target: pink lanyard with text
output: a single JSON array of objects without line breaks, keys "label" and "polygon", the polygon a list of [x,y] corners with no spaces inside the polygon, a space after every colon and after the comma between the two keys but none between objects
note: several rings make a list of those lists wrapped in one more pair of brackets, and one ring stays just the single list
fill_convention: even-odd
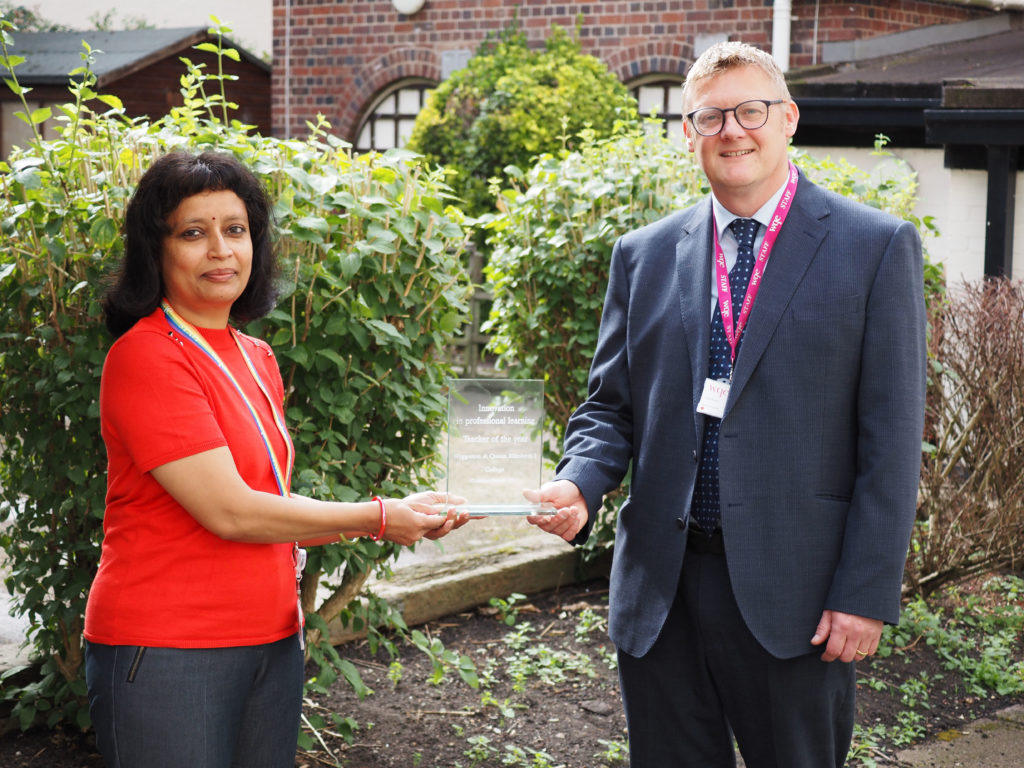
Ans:
[{"label": "pink lanyard with text", "polygon": [[789,211],[789,207],[796,190],[799,175],[794,165],[790,162],[788,181],[769,225],[757,257],[739,313],[734,324],[732,300],[727,266],[724,253],[720,245],[716,222],[712,211],[715,254],[716,278],[719,305],[726,337],[731,349],[731,362],[735,362],[737,346],[747,323],[771,251]]}]

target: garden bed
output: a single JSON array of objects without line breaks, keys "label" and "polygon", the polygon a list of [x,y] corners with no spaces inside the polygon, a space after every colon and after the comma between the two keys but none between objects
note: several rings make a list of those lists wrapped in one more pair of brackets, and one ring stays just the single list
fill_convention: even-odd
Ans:
[{"label": "garden bed", "polygon": [[[506,597],[482,608],[444,618],[419,628],[421,644],[449,660],[436,666],[430,655],[411,645],[402,646],[394,660],[381,650],[374,654],[365,640],[338,649],[356,668],[373,693],[360,699],[343,680],[309,699],[304,714],[319,728],[306,730],[307,743],[296,757],[296,767],[347,766],[354,768],[467,768],[485,766],[591,768],[627,766],[626,736],[611,645],[606,637],[607,585],[601,580],[525,598]],[[850,765],[888,764],[898,749],[960,729],[968,723],[1024,699],[1024,580],[1010,576],[997,581],[978,579],[928,601],[909,604],[900,627],[887,630],[884,655],[858,664],[858,728]],[[93,768],[102,765],[86,737],[36,732],[0,740],[0,765],[12,768]],[[457,658],[471,658],[481,685],[474,689],[460,678]],[[333,721],[332,713],[351,720]]]}]

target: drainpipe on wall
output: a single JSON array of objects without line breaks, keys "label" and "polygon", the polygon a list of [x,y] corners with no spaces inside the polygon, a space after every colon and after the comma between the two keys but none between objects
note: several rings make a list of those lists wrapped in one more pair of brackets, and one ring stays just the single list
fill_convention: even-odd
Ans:
[{"label": "drainpipe on wall", "polygon": [[291,0],[285,0],[284,70],[284,127],[282,133],[282,138],[290,138],[291,104]]},{"label": "drainpipe on wall", "polygon": [[792,0],[775,0],[773,12],[772,54],[783,73],[789,70],[789,60],[792,7]]}]

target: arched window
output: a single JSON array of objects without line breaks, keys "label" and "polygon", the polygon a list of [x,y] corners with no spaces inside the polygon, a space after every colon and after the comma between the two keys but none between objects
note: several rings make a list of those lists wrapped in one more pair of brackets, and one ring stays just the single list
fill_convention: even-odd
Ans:
[{"label": "arched window", "polygon": [[383,151],[393,148],[404,146],[408,141],[414,122],[424,103],[427,91],[435,87],[436,83],[420,79],[402,81],[394,84],[380,94],[367,112],[359,128],[354,150],[361,152],[372,150]]},{"label": "arched window", "polygon": [[682,89],[683,79],[667,75],[654,74],[634,81],[628,85],[638,104],[638,110],[641,117],[646,117],[655,114],[663,120],[666,132],[669,137],[683,141]]}]

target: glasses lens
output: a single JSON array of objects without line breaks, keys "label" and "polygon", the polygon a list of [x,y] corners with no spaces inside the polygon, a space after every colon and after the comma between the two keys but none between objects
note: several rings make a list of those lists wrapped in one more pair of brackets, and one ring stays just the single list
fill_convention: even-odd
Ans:
[{"label": "glasses lens", "polygon": [[754,129],[759,128],[766,123],[768,114],[768,107],[763,101],[749,101],[740,104],[735,109],[735,115],[740,125],[746,129]]},{"label": "glasses lens", "polygon": [[701,135],[710,136],[718,133],[721,129],[723,122],[723,112],[717,108],[706,108],[697,111],[693,116],[693,122],[696,129]]}]

